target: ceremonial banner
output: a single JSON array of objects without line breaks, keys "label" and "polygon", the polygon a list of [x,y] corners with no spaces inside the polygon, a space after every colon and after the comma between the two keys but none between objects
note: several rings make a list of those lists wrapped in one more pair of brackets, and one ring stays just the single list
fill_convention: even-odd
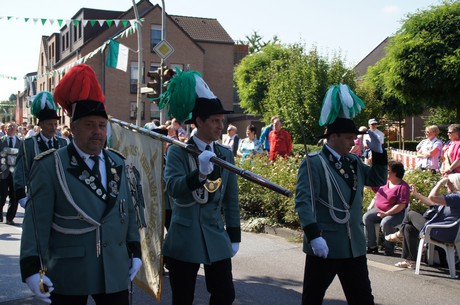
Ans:
[{"label": "ceremonial banner", "polygon": [[113,40],[110,40],[109,44],[109,48],[107,60],[106,65],[113,68],[119,69],[125,72],[126,72],[127,69],[128,59],[129,48]]},{"label": "ceremonial banner", "polygon": [[132,131],[110,121],[109,127],[111,134],[109,140],[111,147],[120,152],[126,157],[126,170],[133,200],[137,215],[137,220],[140,230],[143,266],[136,276],[136,283],[159,301],[161,300],[162,282],[162,270],[161,248],[163,241],[163,235],[164,231],[163,220],[164,209],[162,183],[163,152],[162,151],[163,143],[159,140],[154,139],[148,136]]}]

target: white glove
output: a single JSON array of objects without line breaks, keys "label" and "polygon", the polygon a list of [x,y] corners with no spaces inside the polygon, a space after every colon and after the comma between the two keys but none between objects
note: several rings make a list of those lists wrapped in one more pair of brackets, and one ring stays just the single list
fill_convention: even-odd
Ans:
[{"label": "white glove", "polygon": [[233,243],[231,244],[233,253],[232,257],[236,255],[239,250],[239,247],[240,243]]},{"label": "white glove", "polygon": [[203,175],[207,176],[208,175],[213,172],[214,167],[213,163],[209,161],[211,158],[216,156],[216,154],[210,151],[206,150],[205,150],[198,156],[199,162],[199,172]]},{"label": "white glove", "polygon": [[383,153],[382,145],[379,139],[375,133],[373,131],[369,130],[368,131],[369,136],[370,138],[370,142],[367,138],[366,143],[367,145],[370,150],[379,153]]},{"label": "white glove", "polygon": [[26,278],[26,283],[37,299],[41,301],[46,303],[51,304],[50,293],[54,290],[53,285],[50,279],[45,275],[43,275],[43,282],[48,288],[48,292],[44,293],[43,294],[40,290],[40,275],[41,274],[37,273]]},{"label": "white glove", "polygon": [[25,208],[28,198],[28,196],[24,197],[18,200],[18,202],[22,208]]},{"label": "white glove", "polygon": [[329,250],[329,249],[325,240],[321,237],[318,237],[310,241],[311,246],[315,255],[319,257],[326,258],[328,258],[327,257]]},{"label": "white glove", "polygon": [[133,281],[134,278],[141,267],[142,265],[142,260],[136,257],[135,256],[132,260],[132,265],[130,269],[129,270],[130,281]]}]

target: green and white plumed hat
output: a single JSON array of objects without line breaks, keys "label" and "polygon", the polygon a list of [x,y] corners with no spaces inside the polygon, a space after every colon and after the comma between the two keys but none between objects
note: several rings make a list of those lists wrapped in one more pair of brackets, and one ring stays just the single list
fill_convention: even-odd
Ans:
[{"label": "green and white plumed hat", "polygon": [[232,111],[228,111],[224,109],[220,101],[209,88],[198,71],[181,71],[176,68],[176,73],[169,82],[166,92],[163,93],[160,98],[159,108],[162,109],[168,107],[168,116],[171,116],[175,118],[179,121],[187,124],[194,123],[196,117],[207,116],[214,114],[225,114],[234,112]]},{"label": "green and white plumed hat", "polygon": [[320,126],[328,125],[334,122],[337,117],[349,119],[352,119],[358,114],[365,108],[364,102],[345,84],[340,84],[336,85],[331,85],[328,90],[324,98],[320,116],[319,121]]},{"label": "green and white plumed hat", "polygon": [[50,92],[46,91],[40,91],[34,98],[31,107],[31,114],[35,117],[40,121],[51,119],[55,119],[57,120],[61,118],[57,114],[58,108],[54,101],[53,96]]},{"label": "green and white plumed hat", "polygon": [[352,120],[365,106],[362,100],[346,85],[342,84],[331,85],[326,93],[324,98],[319,121],[319,126],[326,126],[326,130],[324,134],[317,136],[319,138],[324,138],[334,133],[348,133],[363,134],[356,127]]}]

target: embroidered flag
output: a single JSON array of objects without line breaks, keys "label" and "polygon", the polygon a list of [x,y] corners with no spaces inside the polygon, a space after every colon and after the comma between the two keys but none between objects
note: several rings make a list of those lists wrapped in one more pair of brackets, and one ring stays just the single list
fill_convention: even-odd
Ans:
[{"label": "embroidered flag", "polygon": [[113,40],[110,40],[109,44],[109,48],[106,66],[122,70],[126,72],[127,71],[128,59],[128,54],[129,48]]},{"label": "embroidered flag", "polygon": [[162,179],[163,143],[160,141],[139,133],[128,130],[115,123],[109,123],[111,132],[111,147],[121,152],[126,158],[125,162],[127,175],[136,212],[137,219],[140,230],[142,256],[143,264],[135,279],[137,284],[151,295],[155,296],[158,302],[161,298],[162,276],[163,269],[162,266],[161,249],[164,233],[163,217],[164,211]]}]

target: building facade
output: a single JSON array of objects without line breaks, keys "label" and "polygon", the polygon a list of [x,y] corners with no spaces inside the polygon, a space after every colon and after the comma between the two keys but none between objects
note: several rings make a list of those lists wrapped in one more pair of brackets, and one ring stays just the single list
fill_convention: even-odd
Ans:
[{"label": "building facade", "polygon": [[[37,91],[47,90],[52,92],[64,74],[58,71],[66,70],[76,63],[83,61],[94,69],[105,96],[105,101],[108,114],[120,120],[132,123],[136,122],[137,112],[138,45],[137,33],[132,31],[129,35],[119,35],[135,24],[130,22],[126,27],[121,24],[108,26],[106,23],[84,24],[83,20],[135,20],[135,15],[132,7],[125,12],[81,8],[72,18],[81,22],[72,22],[63,26],[59,32],[42,38],[38,63],[36,82]],[[188,69],[199,71],[215,95],[219,97],[226,109],[233,109],[235,98],[233,86],[233,73],[236,49],[234,41],[216,19],[170,15],[166,14],[165,23],[165,39],[175,50],[164,62],[170,68]],[[140,28],[142,35],[142,58],[143,56],[141,88],[148,82],[147,72],[159,68],[162,59],[152,50],[162,39],[162,8],[158,5],[154,5],[147,0],[141,0],[136,5],[142,22]],[[127,72],[105,66],[109,49],[107,43],[116,36],[116,41],[129,48]],[[146,95],[142,95],[141,118],[141,126],[155,118],[161,118],[157,104],[147,99]],[[69,120],[60,110],[63,118],[59,124],[67,124]],[[27,107],[23,107],[23,117],[28,118]]]}]

